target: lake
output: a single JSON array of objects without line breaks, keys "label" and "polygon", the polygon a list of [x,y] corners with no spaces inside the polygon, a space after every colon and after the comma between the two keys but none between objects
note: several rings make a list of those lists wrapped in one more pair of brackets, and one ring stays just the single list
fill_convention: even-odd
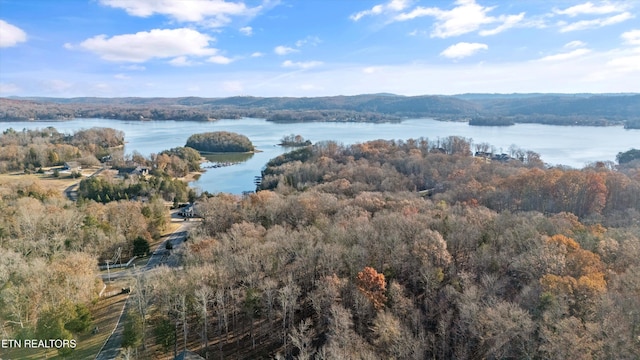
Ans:
[{"label": "lake", "polygon": [[177,146],[184,146],[188,137],[194,133],[214,131],[228,131],[247,135],[259,151],[245,161],[231,166],[208,169],[192,186],[204,191],[237,193],[255,190],[254,177],[258,176],[266,163],[287,150],[277,145],[284,135],[298,134],[314,142],[330,140],[345,144],[350,144],[379,139],[404,139],[425,137],[431,140],[454,135],[473,139],[474,143],[490,143],[499,152],[507,153],[510,146],[514,144],[523,149],[535,151],[540,154],[544,162],[553,165],[563,165],[578,168],[595,161],[615,161],[616,153],[640,147],[640,130],[626,130],[621,126],[609,127],[556,126],[536,124],[518,124],[507,127],[479,127],[460,122],[443,122],[430,119],[411,119],[396,123],[305,123],[279,124],[260,119],[246,118],[237,120],[220,120],[212,122],[170,121],[128,121],[97,119],[80,119],[56,122],[1,122],[0,127],[3,131],[10,127],[16,130],[41,128],[52,126],[62,132],[71,133],[80,129],[95,127],[110,127],[123,131],[125,135],[125,152],[130,153],[135,150],[146,156]]}]

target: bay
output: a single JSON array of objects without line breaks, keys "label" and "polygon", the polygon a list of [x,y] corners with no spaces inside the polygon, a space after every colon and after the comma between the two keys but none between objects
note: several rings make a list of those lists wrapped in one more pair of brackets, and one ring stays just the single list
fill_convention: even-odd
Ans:
[{"label": "bay", "polygon": [[425,137],[432,141],[450,136],[460,136],[473,139],[473,143],[489,143],[500,153],[507,152],[512,145],[539,153],[545,163],[580,168],[594,161],[615,161],[616,153],[640,147],[640,130],[627,130],[620,126],[611,127],[558,126],[535,124],[518,124],[507,127],[487,127],[471,126],[463,122],[444,122],[431,119],[410,119],[397,123],[336,123],[320,122],[284,124],[269,122],[264,119],[246,118],[235,120],[221,120],[210,122],[170,121],[127,121],[100,119],[78,119],[56,122],[0,122],[0,129],[12,128],[16,130],[42,128],[53,126],[61,132],[69,133],[93,127],[110,127],[123,131],[125,135],[125,153],[136,151],[146,156],[177,146],[184,146],[188,137],[195,133],[213,131],[229,131],[247,135],[259,151],[245,161],[229,166],[208,169],[199,179],[191,184],[201,191],[239,193],[256,189],[253,182],[268,161],[288,150],[277,145],[284,135],[298,134],[314,142],[330,140],[346,145],[379,139],[403,139]]}]

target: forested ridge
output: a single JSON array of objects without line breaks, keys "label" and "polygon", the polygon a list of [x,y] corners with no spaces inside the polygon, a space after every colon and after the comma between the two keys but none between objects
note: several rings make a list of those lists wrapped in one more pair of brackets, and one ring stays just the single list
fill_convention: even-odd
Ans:
[{"label": "forested ridge", "polygon": [[600,126],[625,124],[628,128],[635,128],[640,118],[640,95],[636,94],[468,94],[449,96],[432,95],[404,96],[389,94],[366,94],[368,95],[319,97],[309,98],[275,97],[268,98],[245,96],[222,98],[200,98],[196,97],[168,98],[0,98],[0,121],[93,118],[132,120],[180,120],[205,121],[223,118],[234,119],[245,117],[265,118],[277,122],[335,121],[379,122],[398,121],[404,118],[431,117],[442,120],[467,121],[474,119],[477,125],[501,125],[513,123],[537,123],[561,125],[577,125]]},{"label": "forested ridge", "polygon": [[[194,202],[195,211],[203,220],[179,252],[182,268],[160,268],[136,279],[125,344],[140,358],[172,358],[174,348],[192,350],[210,358],[245,359],[287,358],[292,359],[414,359],[437,358],[484,359],[637,359],[640,355],[640,167],[635,149],[619,153],[619,163],[598,162],[581,169],[546,167],[536,152],[513,148],[513,156],[497,160],[472,154],[472,149],[482,154],[490,144],[473,144],[468,138],[452,137],[441,139],[380,140],[346,146],[324,141],[272,159],[266,166],[257,192],[241,196],[206,193]],[[148,204],[124,200],[101,203],[89,200],[72,203],[52,194],[38,194],[38,184],[25,184],[3,189],[0,216],[0,281],[0,297],[4,336],[43,336],[42,327],[52,321],[71,333],[67,324],[82,318],[83,306],[96,296],[95,263],[101,253],[151,235],[166,220],[158,197]],[[25,281],[46,272],[56,275],[50,283]],[[186,160],[190,151],[177,148],[162,155],[180,154]],[[65,296],[70,283],[74,296]],[[61,259],[79,259],[70,263]]]}]

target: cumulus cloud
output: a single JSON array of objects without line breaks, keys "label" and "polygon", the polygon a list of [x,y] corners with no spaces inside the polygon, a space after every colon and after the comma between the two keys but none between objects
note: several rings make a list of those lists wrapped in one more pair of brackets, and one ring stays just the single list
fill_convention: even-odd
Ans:
[{"label": "cumulus cloud", "polygon": [[232,21],[232,17],[253,17],[263,10],[265,6],[248,7],[242,2],[218,0],[100,0],[101,4],[111,7],[125,10],[130,15],[140,17],[148,17],[157,14],[164,15],[181,22],[195,22],[212,27],[219,27],[227,25]]},{"label": "cumulus cloud", "polygon": [[207,61],[213,63],[223,65],[229,64],[234,61],[233,59],[220,55],[216,55],[208,58]]},{"label": "cumulus cloud", "polygon": [[251,36],[253,34],[253,30],[252,27],[248,26],[247,26],[239,29],[240,33],[241,33],[246,36]]},{"label": "cumulus cloud", "polygon": [[138,63],[147,61],[154,58],[171,58],[183,56],[207,56],[215,55],[216,49],[209,47],[209,42],[215,39],[191,29],[181,28],[179,29],[156,29],[146,32],[140,32],[133,34],[117,35],[109,38],[105,35],[99,35],[88,39],[80,43],[80,47],[98,54],[101,58],[109,61]]},{"label": "cumulus cloud", "polygon": [[589,20],[583,20],[571,23],[561,22],[559,23],[560,27],[560,32],[568,32],[602,27],[612,25],[626,21],[635,17],[632,13],[628,12],[624,12],[619,14],[608,17],[600,18]]},{"label": "cumulus cloud", "polygon": [[282,67],[289,68],[309,69],[315,67],[322,65],[323,63],[319,61],[296,62],[295,62],[288,60],[287,60],[282,63]]},{"label": "cumulus cloud", "polygon": [[417,7],[410,11],[396,15],[393,19],[395,21],[407,21],[426,16],[434,17],[436,20],[431,36],[434,37],[444,38],[461,35],[475,31],[486,25],[495,24],[500,24],[493,29],[481,31],[480,35],[485,36],[494,35],[515,26],[524,19],[525,13],[520,13],[516,15],[501,15],[497,17],[487,15],[496,7],[486,7],[478,4],[473,0],[456,0],[456,7],[450,10],[445,10],[435,7]]},{"label": "cumulus cloud", "polygon": [[3,20],[0,20],[0,48],[11,47],[16,45],[27,40],[27,36],[25,32],[21,29]]},{"label": "cumulus cloud", "polygon": [[408,7],[410,2],[407,0],[392,0],[387,3],[375,5],[370,9],[361,11],[351,15],[350,20],[357,21],[366,16],[379,15],[384,13],[395,12],[399,12],[403,10]]},{"label": "cumulus cloud", "polygon": [[587,2],[579,5],[572,6],[563,10],[558,9],[554,9],[554,13],[561,15],[566,15],[570,17],[575,17],[581,15],[600,15],[626,11],[627,5],[623,3],[606,3],[599,6],[595,5],[591,2]]},{"label": "cumulus cloud", "polygon": [[480,43],[476,43],[460,42],[449,47],[439,54],[445,57],[454,59],[458,59],[470,56],[482,50],[488,50],[488,45]]},{"label": "cumulus cloud", "polygon": [[625,43],[632,45],[640,45],[640,30],[632,30],[622,34],[621,36]]},{"label": "cumulus cloud", "polygon": [[278,46],[274,48],[274,52],[278,55],[286,55],[292,53],[300,51],[298,50],[290,47],[284,46]]},{"label": "cumulus cloud", "polygon": [[561,61],[578,58],[591,52],[591,50],[582,48],[571,51],[547,56],[540,59],[540,61],[550,62],[555,61]]}]

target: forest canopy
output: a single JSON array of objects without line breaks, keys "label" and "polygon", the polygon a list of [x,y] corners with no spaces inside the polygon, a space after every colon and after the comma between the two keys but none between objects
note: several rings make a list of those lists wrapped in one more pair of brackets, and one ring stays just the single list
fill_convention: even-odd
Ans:
[{"label": "forest canopy", "polygon": [[254,150],[254,146],[246,136],[231,132],[220,131],[216,132],[210,132],[191,135],[188,139],[185,146],[195,149],[201,152],[250,152]]},{"label": "forest canopy", "polygon": [[[169,357],[172,349],[188,348],[206,358],[249,359],[271,358],[304,359],[640,359],[637,335],[640,324],[640,170],[637,160],[618,165],[600,161],[580,169],[546,166],[536,153],[514,147],[501,157],[487,156],[490,144],[474,144],[468,139],[454,136],[440,139],[379,140],[346,146],[329,141],[303,147],[271,160],[262,174],[259,192],[240,195],[204,193],[193,206],[200,219],[194,222],[186,243],[170,251],[179,263],[138,274],[126,315],[123,347],[140,358]],[[87,308],[98,299],[97,265],[121,252],[123,257],[133,256],[169,222],[164,201],[183,202],[181,192],[172,176],[185,172],[198,156],[189,148],[174,148],[147,159],[135,153],[128,162],[150,169],[149,176],[133,175],[110,182],[100,178],[85,180],[80,187],[80,200],[74,203],[57,193],[45,193],[36,182],[0,186],[0,322],[4,336],[41,339],[45,328],[82,330]],[[134,190],[148,194],[149,202],[129,201]]]}]

